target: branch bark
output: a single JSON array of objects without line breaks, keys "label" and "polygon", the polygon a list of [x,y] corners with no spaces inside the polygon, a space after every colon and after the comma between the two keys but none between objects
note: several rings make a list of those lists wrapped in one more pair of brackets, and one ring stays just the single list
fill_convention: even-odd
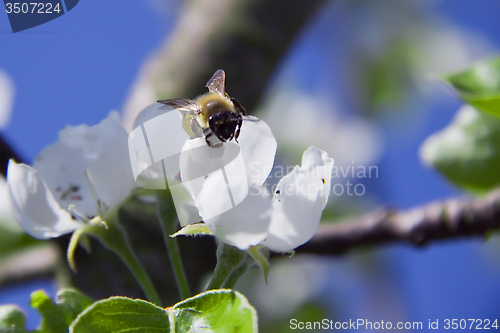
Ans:
[{"label": "branch bark", "polygon": [[484,236],[489,232],[500,228],[500,189],[483,198],[474,200],[452,199],[440,202],[435,202],[406,211],[400,212],[389,209],[373,212],[352,220],[337,224],[322,225],[312,240],[299,248],[296,252],[303,253],[338,255],[362,246],[383,244],[396,242],[403,243],[408,243],[419,246],[438,240],[475,236]]}]

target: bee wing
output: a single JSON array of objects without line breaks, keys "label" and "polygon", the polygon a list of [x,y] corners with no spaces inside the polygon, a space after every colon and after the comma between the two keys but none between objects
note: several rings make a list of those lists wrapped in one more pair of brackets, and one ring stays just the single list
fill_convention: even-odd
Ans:
[{"label": "bee wing", "polygon": [[261,122],[261,120],[256,117],[249,115],[244,115],[246,116],[242,116],[242,120],[244,121],[255,122]]},{"label": "bee wing", "polygon": [[207,83],[206,86],[211,93],[216,93],[224,97],[225,95],[225,74],[224,70],[220,69],[218,69]]},{"label": "bee wing", "polygon": [[200,106],[194,101],[189,99],[183,98],[179,98],[177,99],[173,99],[161,100],[157,101],[157,102],[174,108],[180,111],[187,112],[195,114],[200,114],[202,110]]},{"label": "bee wing", "polygon": [[239,101],[234,98],[230,98],[230,99],[233,104],[236,111],[243,116],[248,116],[248,114],[244,108]]}]

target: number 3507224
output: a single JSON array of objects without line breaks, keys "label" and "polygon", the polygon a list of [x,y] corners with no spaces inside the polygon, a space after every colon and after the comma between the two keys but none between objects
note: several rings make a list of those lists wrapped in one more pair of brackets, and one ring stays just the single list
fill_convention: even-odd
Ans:
[{"label": "number 3507224", "polygon": [[25,14],[29,13],[34,14],[46,14],[59,13],[61,10],[58,2],[54,7],[52,3],[37,3],[5,3],[6,8],[6,12],[9,14],[13,13],[16,14]]}]

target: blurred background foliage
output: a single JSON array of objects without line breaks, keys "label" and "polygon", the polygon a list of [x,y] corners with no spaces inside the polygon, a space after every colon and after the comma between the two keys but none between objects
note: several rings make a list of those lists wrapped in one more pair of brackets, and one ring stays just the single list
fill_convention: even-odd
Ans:
[{"label": "blurred background foliage", "polygon": [[[333,191],[322,222],[335,223],[384,206],[405,209],[450,196],[480,195],[499,185],[498,95],[500,83],[497,59],[468,68],[479,60],[493,56],[500,45],[499,4],[486,0],[324,0],[305,1],[221,0],[144,0],[130,3],[82,1],[70,14],[22,34],[1,33],[3,51],[0,55],[0,124],[3,136],[22,160],[30,163],[39,150],[57,139],[57,131],[69,124],[97,124],[111,109],[119,109],[129,130],[136,113],[159,98],[192,97],[205,91],[205,82],[218,67],[227,71],[226,91],[241,102],[248,111],[269,123],[278,141],[278,156],[268,184],[272,186],[281,178],[280,169],[297,164],[303,151],[312,144],[326,150],[335,160]],[[417,249],[397,245],[359,249],[341,257],[313,256],[298,250],[294,258],[274,256],[267,286],[254,267],[236,287],[257,307],[262,332],[288,332],[290,318],[306,321],[327,318],[341,321],[362,318],[373,321],[423,321],[450,318],[495,318],[500,301],[499,239],[493,235],[486,244],[482,239],[455,240]],[[113,295],[144,296],[126,268],[116,257],[94,241],[90,255],[80,248],[77,253],[78,274],[72,274],[63,260],[68,237],[43,242],[35,241],[20,232],[2,205],[0,212],[0,303],[18,303],[27,309],[28,295],[35,288],[44,287],[52,297],[57,287],[73,284],[95,299]],[[119,214],[143,263],[147,267],[166,304],[172,304],[179,299],[153,208],[133,198]],[[179,240],[192,290],[200,291],[215,263],[214,241],[208,237]],[[35,327],[38,321],[36,314],[29,311],[28,326]],[[0,21],[0,31],[9,32],[7,16]],[[1,205],[7,204],[3,191]]]}]

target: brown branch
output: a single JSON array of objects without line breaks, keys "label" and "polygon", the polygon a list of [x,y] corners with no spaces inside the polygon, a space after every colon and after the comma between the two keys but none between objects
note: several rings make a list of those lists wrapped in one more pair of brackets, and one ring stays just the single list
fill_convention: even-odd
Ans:
[{"label": "brown branch", "polygon": [[30,246],[6,255],[3,255],[0,259],[0,285],[4,285],[13,283],[17,283],[28,280],[35,277],[48,276],[54,276],[56,267],[61,257],[57,247],[53,242],[46,242],[41,244]]},{"label": "brown branch", "polygon": [[399,212],[388,209],[367,214],[358,218],[338,224],[322,225],[319,230],[309,243],[305,244],[298,249],[299,253],[309,253],[337,255],[360,246],[384,244],[393,242],[408,243],[420,246],[432,241],[462,237],[481,236],[500,227],[500,191],[496,191],[483,198],[475,200],[450,199],[442,202],[435,202],[403,212]]}]

